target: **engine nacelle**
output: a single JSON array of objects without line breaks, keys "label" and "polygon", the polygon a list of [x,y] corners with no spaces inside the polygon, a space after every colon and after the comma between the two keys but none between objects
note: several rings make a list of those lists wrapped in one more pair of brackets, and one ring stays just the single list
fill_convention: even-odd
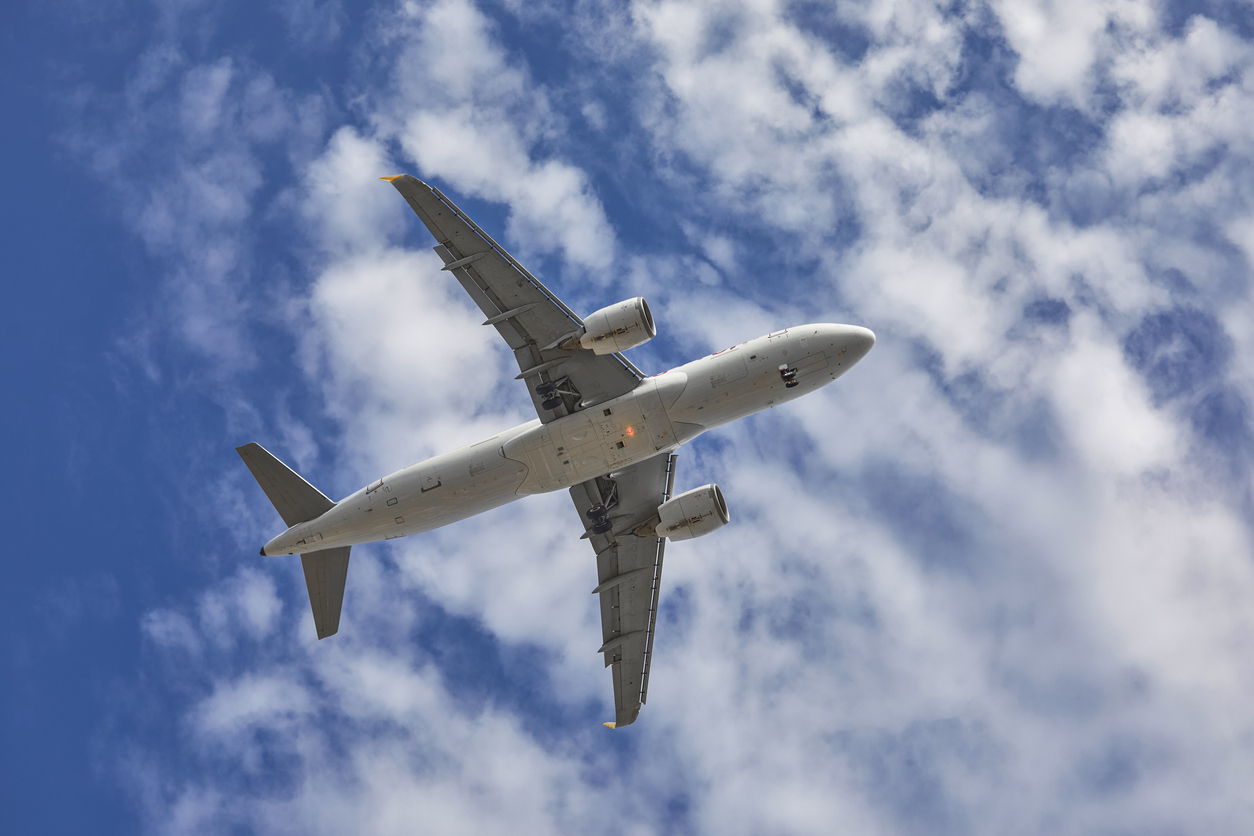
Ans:
[{"label": "engine nacelle", "polygon": [[705,535],[722,527],[730,521],[728,509],[723,496],[717,484],[708,485],[681,493],[661,505],[658,510],[658,520],[655,530],[656,536],[665,537],[671,540],[685,540]]},{"label": "engine nacelle", "polygon": [[579,345],[599,355],[609,354],[627,350],[645,343],[656,335],[656,327],[648,305],[642,296],[599,309],[585,320],[585,332],[579,339]]}]

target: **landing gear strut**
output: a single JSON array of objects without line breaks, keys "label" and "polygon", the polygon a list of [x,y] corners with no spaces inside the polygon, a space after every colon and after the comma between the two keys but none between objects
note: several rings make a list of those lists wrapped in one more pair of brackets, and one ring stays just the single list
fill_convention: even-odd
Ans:
[{"label": "landing gear strut", "polygon": [[796,380],[797,370],[788,367],[787,364],[781,364],[779,368],[781,379],[785,382],[786,388],[792,388],[798,385],[800,381]]}]

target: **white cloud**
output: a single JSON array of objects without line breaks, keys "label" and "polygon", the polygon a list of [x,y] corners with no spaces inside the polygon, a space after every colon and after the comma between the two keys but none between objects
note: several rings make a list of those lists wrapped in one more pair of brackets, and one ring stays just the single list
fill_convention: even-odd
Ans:
[{"label": "white cloud", "polygon": [[[1200,164],[1219,147],[1227,147],[1235,158],[1248,158],[1251,145],[1245,123],[1235,115],[1248,105],[1251,96],[1249,76],[1252,57],[1247,46],[1206,18],[1194,17],[1180,39],[1156,38],[1116,60],[1112,70],[1131,106],[1116,116],[1111,128],[1107,162],[1116,183],[1127,187],[1147,180],[1152,181]],[[1235,83],[1215,83],[1226,76],[1234,76]]]},{"label": "white cloud", "polygon": [[523,248],[522,255],[560,251],[568,263],[595,279],[610,267],[615,251],[614,236],[585,173],[555,157],[537,158],[532,154],[537,144],[555,139],[562,125],[554,118],[546,92],[532,83],[526,72],[508,61],[484,17],[473,5],[457,0],[439,0],[433,3],[404,3],[382,37],[400,48],[393,68],[395,88],[380,96],[371,116],[383,137],[399,142],[407,157],[417,162],[422,177],[438,177],[467,195],[509,204],[508,232]]},{"label": "white cloud", "polygon": [[157,609],[146,613],[142,623],[143,631],[145,638],[164,648],[180,648],[192,654],[200,650],[200,638],[191,622],[184,615],[168,610]]},{"label": "white cloud", "polygon": [[350,127],[342,127],[332,135],[324,152],[312,160],[305,171],[303,188],[289,193],[288,198],[313,225],[312,240],[323,254],[333,257],[380,250],[404,233],[408,219],[396,211],[397,197],[393,188],[377,178],[396,174],[396,164],[390,160],[379,142],[363,137]]},{"label": "white cloud", "polygon": [[269,726],[281,729],[289,728],[310,712],[311,702],[307,691],[281,676],[250,676],[221,684],[201,703],[195,713],[197,731],[206,736],[246,732],[253,726]]},{"label": "white cloud", "polygon": [[1026,94],[1048,102],[1063,99],[1074,106],[1086,104],[1094,82],[1092,74],[1102,41],[1101,37],[1110,20],[1110,8],[1104,4],[1047,0],[1011,0],[994,5],[1007,38],[1020,57],[1015,79],[1018,88]]},{"label": "white cloud", "polygon": [[1123,476],[1135,477],[1140,474],[1177,464],[1176,431],[1167,417],[1151,407],[1145,387],[1122,362],[1118,350],[1107,341],[1095,342],[1081,337],[1066,356],[1058,357],[1054,370],[1054,400],[1071,433],[1071,440],[1082,460],[1099,474],[1115,478]]},{"label": "white cloud", "polygon": [[[1090,651],[1138,665],[1166,691],[1157,710],[1169,713],[1177,698],[1195,702],[1197,711],[1230,711],[1230,721],[1244,727],[1251,721],[1244,709],[1235,709],[1221,688],[1194,687],[1210,678],[1203,669],[1250,684],[1238,655],[1247,626],[1237,595],[1220,601],[1214,591],[1220,588],[1244,589],[1244,578],[1226,556],[1244,554],[1244,526],[1236,509],[1220,501],[1206,530],[1217,526],[1240,539],[1197,541],[1164,535],[1191,529],[1196,512],[1191,490],[1178,491],[1200,474],[1186,458],[1178,437],[1188,430],[1151,405],[1142,383],[1122,361],[1121,330],[1168,300],[1146,277],[1146,241],[1139,229],[1101,227],[1079,232],[1022,200],[990,198],[971,190],[942,142],[905,136],[873,114],[779,146],[814,170],[834,167],[852,184],[864,232],[856,261],[832,261],[841,289],[865,315],[864,322],[889,324],[889,339],[922,338],[938,355],[942,374],[950,380],[974,368],[1025,408],[1036,398],[1049,407],[1063,434],[1065,462],[1056,474],[1013,456],[992,456],[989,442],[972,438],[952,414],[953,406],[917,389],[931,390],[927,378],[910,378],[881,336],[881,345],[849,381],[841,381],[845,397],[872,396],[868,404],[845,408],[861,420],[831,435],[831,407],[803,406],[818,446],[846,466],[876,458],[910,464],[985,509],[994,531],[1028,553],[1017,558],[1062,583],[1059,593],[1082,615],[1075,640]],[[660,126],[656,133],[681,144],[713,176],[715,190],[754,181],[749,208],[757,208],[766,225],[791,230],[796,221],[773,212],[769,195],[785,183],[799,203],[829,187],[811,180],[800,192],[776,155],[748,152],[772,117],[759,117],[758,94],[741,101],[722,94],[718,85],[693,84],[691,78],[714,61],[693,48],[699,42],[696,6],[678,4],[648,5],[644,16],[657,36],[674,122]],[[1087,33],[1101,28],[1080,21],[1053,52],[1020,62],[1019,87],[1046,100],[1068,95],[1083,105],[1091,83],[1087,79],[1096,53]],[[1022,343],[1009,335],[1027,303],[1044,296],[1064,299],[1072,309],[1068,338]],[[1172,630],[1171,644],[1194,647],[1205,661],[1178,678],[1179,667],[1139,645],[1137,625],[1169,610],[1168,625],[1198,625],[1203,629]],[[1114,507],[1139,508],[1164,520],[1154,556],[1158,583],[1147,586],[1137,567],[1148,556],[1146,540],[1128,539],[1135,522]],[[1180,163],[1179,144],[1158,142],[1166,162],[1112,172],[1116,183],[1158,176]],[[1125,496],[1139,480],[1157,472],[1181,474],[1176,488],[1154,498]],[[962,690],[977,706],[996,706],[1006,695],[994,682],[964,681]],[[1145,133],[1118,122],[1111,126],[1112,148],[1119,149],[1122,135],[1143,144],[1138,153],[1124,155],[1147,161],[1153,144]],[[1226,580],[1181,591],[1181,575],[1202,560]],[[765,82],[774,72],[766,60],[741,51],[735,72]],[[1011,36],[1023,53],[1050,28],[1042,17],[1036,29],[1021,19]],[[998,584],[977,612],[995,606],[993,600],[1032,599],[1017,583]],[[1063,738],[1050,745],[1063,750],[1051,768],[1061,777],[1083,744]],[[1041,515],[1041,491],[1069,490],[1075,499]],[[1065,590],[1090,589],[1091,567],[1097,560],[1113,579],[1074,599]],[[877,388],[887,381],[887,394],[854,381],[887,358]],[[1049,724],[1049,720],[1020,706],[1001,722]],[[1082,639],[1112,619],[1122,625],[1116,639],[1101,631],[1099,649]],[[973,627],[988,629],[980,619],[953,626],[979,649]],[[1058,675],[1102,678],[1074,670],[1074,660],[1057,659]],[[1116,505],[1085,506],[1082,497],[1124,496]],[[878,605],[899,597],[887,588],[867,592]],[[736,445],[734,472],[746,466],[743,444]],[[780,513],[795,521],[795,503],[779,502]],[[811,232],[820,232],[828,219],[810,216]],[[1133,8],[1117,12],[1137,24],[1144,22]],[[995,657],[974,660],[990,676]],[[1205,744],[1230,752],[1222,735]],[[753,38],[769,38],[768,24],[756,28]],[[862,76],[874,96],[878,79]],[[1046,640],[1027,629],[1031,646]],[[924,676],[930,690],[945,679]],[[1101,317],[1079,312],[1096,304]],[[1210,95],[1233,95],[1229,85]]]},{"label": "white cloud", "polygon": [[[312,326],[301,332],[309,359],[305,367],[310,379],[321,382],[329,413],[342,423],[350,448],[343,452],[348,460],[360,461],[364,454],[375,468],[387,473],[438,452],[437,446],[469,443],[503,428],[521,399],[508,399],[501,406],[491,402],[499,387],[495,370],[503,369],[495,332],[481,327],[482,316],[439,268],[435,254],[388,249],[329,263],[311,291],[307,321]],[[398,213],[410,210],[398,197],[393,208]]]}]

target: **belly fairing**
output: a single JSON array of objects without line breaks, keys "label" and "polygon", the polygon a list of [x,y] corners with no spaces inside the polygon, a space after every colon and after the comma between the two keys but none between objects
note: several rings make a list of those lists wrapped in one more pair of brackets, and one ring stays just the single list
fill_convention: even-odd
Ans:
[{"label": "belly fairing", "polygon": [[681,443],[667,411],[667,406],[678,398],[686,385],[686,375],[673,371],[646,380],[633,392],[610,401],[593,406],[545,425],[535,423],[504,445],[504,456],[528,466],[528,475],[518,490],[524,494],[539,493],[566,488],[673,449]]}]

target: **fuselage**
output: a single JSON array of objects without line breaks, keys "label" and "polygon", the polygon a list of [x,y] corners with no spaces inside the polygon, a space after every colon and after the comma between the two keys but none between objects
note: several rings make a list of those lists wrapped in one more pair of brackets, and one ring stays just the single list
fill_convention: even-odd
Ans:
[{"label": "fuselage", "polygon": [[633,391],[544,424],[537,419],[392,473],[344,498],[322,516],[292,527],[272,540],[262,549],[265,555],[294,554],[394,538],[431,530],[500,506],[527,495],[565,489],[654,456],[668,454],[705,431],[802,396],[834,381],[870,351],[875,339],[870,330],[850,325],[812,324],[782,330],[724,350],[644,380]]}]

